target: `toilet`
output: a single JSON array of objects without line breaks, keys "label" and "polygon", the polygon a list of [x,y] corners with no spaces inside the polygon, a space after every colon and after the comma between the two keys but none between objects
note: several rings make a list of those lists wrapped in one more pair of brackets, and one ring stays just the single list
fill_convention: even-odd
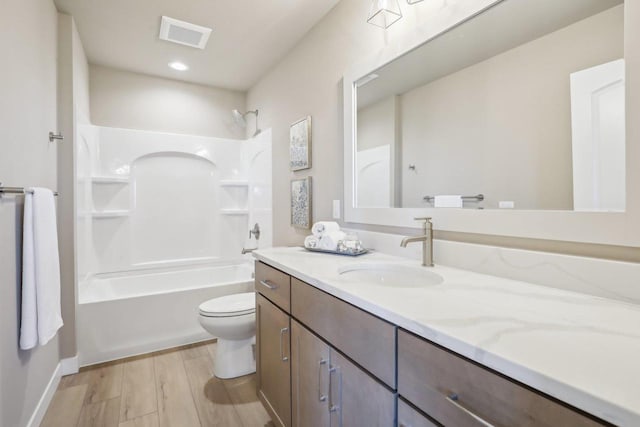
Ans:
[{"label": "toilet", "polygon": [[254,349],[255,341],[255,293],[247,292],[219,297],[203,302],[199,307],[199,321],[202,327],[212,335],[218,338],[214,363],[214,373],[217,378],[228,379],[250,374],[256,372],[256,366]]}]

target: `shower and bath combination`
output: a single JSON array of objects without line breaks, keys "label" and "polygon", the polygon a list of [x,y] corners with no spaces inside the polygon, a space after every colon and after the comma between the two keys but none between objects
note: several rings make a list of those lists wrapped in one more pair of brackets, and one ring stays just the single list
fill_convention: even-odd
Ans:
[{"label": "shower and bath combination", "polygon": [[256,118],[256,130],[253,135],[254,137],[261,133],[258,124],[258,115],[259,109],[248,111],[243,113],[236,109],[233,109],[232,113],[235,123],[242,128],[246,128],[247,125],[246,118],[247,115],[254,114]]}]

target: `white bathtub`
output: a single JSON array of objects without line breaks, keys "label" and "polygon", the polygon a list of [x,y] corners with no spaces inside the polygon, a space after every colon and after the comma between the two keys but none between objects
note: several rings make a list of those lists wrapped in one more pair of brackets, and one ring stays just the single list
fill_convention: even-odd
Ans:
[{"label": "white bathtub", "polygon": [[80,365],[84,366],[200,341],[211,338],[198,323],[198,306],[205,300],[220,296],[253,290],[253,267],[251,263],[244,261],[238,263],[146,270],[122,273],[96,275],[79,285],[79,300],[76,317]]}]

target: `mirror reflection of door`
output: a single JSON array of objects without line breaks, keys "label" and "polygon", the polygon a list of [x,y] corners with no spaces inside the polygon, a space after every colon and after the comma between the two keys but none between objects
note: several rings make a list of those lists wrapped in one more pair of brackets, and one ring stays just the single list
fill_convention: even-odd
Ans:
[{"label": "mirror reflection of door", "polygon": [[572,138],[574,209],[578,211],[625,211],[625,99],[624,60],[621,59],[573,73],[571,77]]},{"label": "mirror reflection of door", "polygon": [[384,207],[391,207],[391,199],[390,186],[391,172],[390,145],[385,145],[374,148],[363,150],[358,152],[357,161],[357,180],[358,184],[357,201],[357,207],[363,208]]}]

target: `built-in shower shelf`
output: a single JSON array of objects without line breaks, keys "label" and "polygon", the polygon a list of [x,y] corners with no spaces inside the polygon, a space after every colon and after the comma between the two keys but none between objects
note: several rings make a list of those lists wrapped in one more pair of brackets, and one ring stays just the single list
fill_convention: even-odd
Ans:
[{"label": "built-in shower shelf", "polygon": [[114,218],[125,217],[130,216],[131,212],[128,210],[109,210],[105,211],[94,211],[90,214],[93,218],[97,219]]},{"label": "built-in shower shelf", "polygon": [[223,215],[248,215],[249,213],[248,209],[221,209],[220,212]]},{"label": "built-in shower shelf", "polygon": [[249,181],[247,180],[221,180],[220,182],[220,186],[227,187],[245,187],[249,186]]},{"label": "built-in shower shelf", "polygon": [[95,184],[129,184],[129,176],[95,176],[90,179]]}]

